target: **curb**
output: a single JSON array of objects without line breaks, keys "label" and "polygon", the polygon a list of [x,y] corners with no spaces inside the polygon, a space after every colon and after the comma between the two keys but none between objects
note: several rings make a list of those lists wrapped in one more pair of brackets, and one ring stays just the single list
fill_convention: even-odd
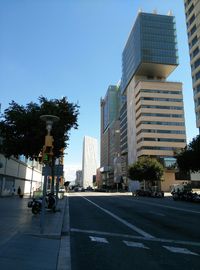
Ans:
[{"label": "curb", "polygon": [[71,270],[71,261],[70,242],[70,229],[69,210],[69,201],[68,194],[65,203],[63,219],[62,227],[61,232],[61,236],[60,247],[58,256],[57,269],[55,270]]}]

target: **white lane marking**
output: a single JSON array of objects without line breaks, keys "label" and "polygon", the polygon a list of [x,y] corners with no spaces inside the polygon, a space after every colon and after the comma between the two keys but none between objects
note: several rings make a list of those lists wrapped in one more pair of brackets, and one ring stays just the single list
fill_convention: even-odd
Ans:
[{"label": "white lane marking", "polygon": [[132,247],[140,248],[149,249],[148,247],[143,244],[138,242],[124,241],[123,241],[127,246]]},{"label": "white lane marking", "polygon": [[155,212],[151,211],[149,211],[149,213],[160,216],[165,216],[165,214]]},{"label": "white lane marking", "polygon": [[98,237],[89,236],[92,242],[93,241],[103,243],[108,243],[107,239],[106,238]]},{"label": "white lane marking", "polygon": [[101,235],[106,236],[119,237],[131,239],[135,239],[139,240],[150,241],[156,242],[167,243],[180,244],[185,245],[196,246],[200,247],[200,242],[185,241],[177,240],[168,239],[156,238],[148,238],[140,236],[135,236],[126,234],[114,233],[106,232],[102,231],[90,230],[86,230],[74,228],[71,228],[70,231],[73,232],[89,234]]},{"label": "white lane marking", "polygon": [[155,237],[150,234],[146,232],[132,224],[128,222],[123,219],[122,219],[113,213],[102,207],[98,205],[90,200],[86,198],[81,196],[81,197],[97,207],[98,208],[100,209],[120,222],[128,227],[141,235],[147,238],[153,238]]},{"label": "white lane marking", "polygon": [[187,212],[191,213],[200,214],[200,211],[191,210],[182,208],[175,207],[171,206],[163,205],[156,203],[154,203],[147,201],[146,202],[138,200],[134,200],[135,203],[139,203],[144,204],[156,206],[160,207],[167,208],[180,211]]},{"label": "white lane marking", "polygon": [[186,248],[182,248],[169,246],[162,246],[165,248],[170,251],[174,253],[178,253],[187,254],[199,256],[197,253],[191,251]]}]

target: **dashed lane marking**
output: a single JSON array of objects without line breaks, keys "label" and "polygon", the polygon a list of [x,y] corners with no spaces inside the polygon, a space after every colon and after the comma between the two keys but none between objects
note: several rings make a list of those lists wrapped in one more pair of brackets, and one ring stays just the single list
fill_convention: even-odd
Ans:
[{"label": "dashed lane marking", "polygon": [[[192,255],[198,256],[200,255],[196,253],[189,250],[189,249],[181,247],[165,246],[163,246],[164,248],[173,253],[177,253],[181,254]],[[150,249],[150,248],[145,245],[144,244],[140,242],[136,242],[123,240],[123,242],[126,246],[135,248]],[[108,244],[109,242],[106,238],[93,236],[89,236],[90,240],[94,242],[104,243]]]},{"label": "dashed lane marking", "polygon": [[150,248],[146,246],[142,243],[137,242],[125,241],[126,240],[123,241],[127,246],[132,247],[141,248],[145,249],[149,249]]},{"label": "dashed lane marking", "polygon": [[89,236],[92,242],[93,241],[103,243],[109,243],[106,238],[99,237]]},{"label": "dashed lane marking", "polygon": [[191,251],[186,248],[175,247],[169,246],[163,246],[164,248],[174,253],[188,254],[193,255],[199,256],[200,255],[196,253]]},{"label": "dashed lane marking", "polygon": [[177,240],[168,239],[160,238],[151,238],[139,236],[130,235],[128,234],[114,233],[102,231],[91,230],[87,230],[75,228],[71,228],[70,230],[72,233],[75,232],[79,233],[92,234],[106,236],[117,237],[131,239],[136,239],[142,241],[150,241],[155,242],[168,243],[185,245],[196,246],[200,247],[200,242],[187,241]]}]

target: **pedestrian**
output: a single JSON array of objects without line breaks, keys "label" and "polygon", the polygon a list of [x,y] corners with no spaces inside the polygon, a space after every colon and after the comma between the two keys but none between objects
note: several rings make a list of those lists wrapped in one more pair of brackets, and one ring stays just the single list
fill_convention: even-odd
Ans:
[{"label": "pedestrian", "polygon": [[21,193],[21,189],[19,185],[17,192],[17,193],[20,197]]}]

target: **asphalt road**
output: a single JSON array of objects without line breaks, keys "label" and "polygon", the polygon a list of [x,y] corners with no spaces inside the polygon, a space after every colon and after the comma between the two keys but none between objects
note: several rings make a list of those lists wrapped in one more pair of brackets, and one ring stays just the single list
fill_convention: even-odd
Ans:
[{"label": "asphalt road", "polygon": [[174,269],[189,270],[200,270],[200,204],[185,202],[174,202],[171,197],[161,199],[157,198],[133,197],[129,195],[122,195],[98,193],[93,192],[89,193],[81,192],[83,193],[70,193],[69,198],[70,230],[71,254],[71,266],[72,270],[88,269],[94,270],[98,269],[103,270],[121,270],[132,269],[136,270],[149,269],[155,270],[160,269],[172,270]]}]

